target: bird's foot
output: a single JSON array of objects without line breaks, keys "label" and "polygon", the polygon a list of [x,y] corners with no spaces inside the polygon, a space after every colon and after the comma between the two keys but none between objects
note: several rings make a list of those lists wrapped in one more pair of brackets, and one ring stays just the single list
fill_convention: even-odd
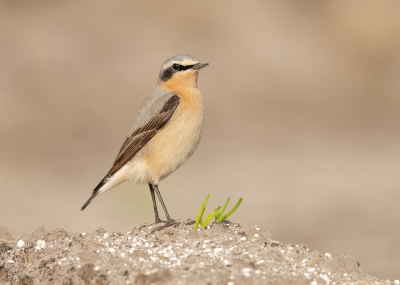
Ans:
[{"label": "bird's foot", "polygon": [[156,219],[154,224],[151,225],[153,225],[161,223],[166,223],[166,221],[164,221],[158,218],[159,219]]},{"label": "bird's foot", "polygon": [[166,221],[164,225],[154,228],[151,233],[153,234],[154,232],[159,231],[163,229],[171,226],[178,225],[181,223],[177,221],[172,219],[170,219]]},{"label": "bird's foot", "polygon": [[189,219],[187,220],[185,220],[187,221],[183,223],[186,225],[192,225],[196,223],[196,221],[194,220]]}]

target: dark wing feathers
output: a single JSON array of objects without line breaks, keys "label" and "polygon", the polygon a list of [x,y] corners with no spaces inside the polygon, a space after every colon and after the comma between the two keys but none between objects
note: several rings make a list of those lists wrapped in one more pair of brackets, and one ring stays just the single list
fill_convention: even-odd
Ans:
[{"label": "dark wing feathers", "polygon": [[131,135],[127,137],[116,158],[113,165],[108,174],[110,178],[114,174],[134,156],[152,137],[168,124],[172,116],[175,112],[180,102],[180,96],[174,95],[165,103],[162,109],[145,124],[134,131]]},{"label": "dark wing feathers", "polygon": [[101,188],[108,180],[112,176],[137,154],[143,147],[150,140],[161,130],[168,124],[180,103],[180,98],[178,95],[174,95],[164,104],[163,108],[146,123],[138,128],[127,137],[120,150],[111,168],[107,174],[93,191],[92,195],[84,205],[82,206],[81,211],[85,209],[89,204],[98,194],[98,192]]}]

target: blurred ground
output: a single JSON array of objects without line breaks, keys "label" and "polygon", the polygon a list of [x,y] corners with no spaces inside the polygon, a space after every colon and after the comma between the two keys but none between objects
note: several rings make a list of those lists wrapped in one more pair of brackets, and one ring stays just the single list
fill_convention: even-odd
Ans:
[{"label": "blurred ground", "polygon": [[148,188],[125,183],[99,198],[82,213],[77,212],[108,169],[132,124],[141,103],[155,85],[160,66],[165,59],[176,54],[188,54],[211,65],[200,72],[199,83],[205,102],[205,128],[201,146],[187,164],[159,185],[171,217],[182,218],[194,217],[208,192],[212,193],[206,212],[231,197],[232,203],[242,196],[245,201],[231,219],[245,225],[258,225],[286,243],[302,243],[333,254],[355,253],[365,271],[379,278],[399,279],[400,249],[398,242],[400,235],[400,177],[398,173],[400,157],[400,4],[396,1],[255,1],[245,4],[239,1],[199,2],[175,1],[164,2],[92,1],[79,2],[35,1],[9,1],[0,2],[0,179],[1,185],[0,224],[8,228],[14,238],[43,224],[48,230],[60,227],[73,232],[91,232],[99,225],[111,231],[124,232],[142,223],[154,221]]}]

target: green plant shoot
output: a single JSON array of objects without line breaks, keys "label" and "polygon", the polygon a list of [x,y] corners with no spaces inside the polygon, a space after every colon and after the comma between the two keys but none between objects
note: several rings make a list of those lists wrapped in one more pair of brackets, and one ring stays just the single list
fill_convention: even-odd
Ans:
[{"label": "green plant shoot", "polygon": [[237,210],[241,203],[243,199],[241,197],[233,209],[230,211],[225,215],[223,215],[224,212],[229,202],[230,198],[229,196],[228,198],[221,212],[220,213],[221,206],[218,206],[213,212],[209,214],[205,220],[206,221],[201,220],[205,210],[205,207],[211,194],[209,192],[199,211],[194,228],[197,229],[199,224],[204,228],[208,225],[212,218],[215,217],[215,221],[220,222],[221,222],[231,215]]}]

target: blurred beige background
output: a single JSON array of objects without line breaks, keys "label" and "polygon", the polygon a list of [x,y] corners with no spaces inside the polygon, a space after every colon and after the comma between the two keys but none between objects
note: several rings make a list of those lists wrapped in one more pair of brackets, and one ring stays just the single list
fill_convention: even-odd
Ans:
[{"label": "blurred beige background", "polygon": [[126,232],[135,226],[154,220],[150,195],[147,187],[125,183],[97,199],[83,213],[77,212],[112,163],[129,129],[143,100],[155,86],[160,66],[169,56],[187,54],[211,65],[200,72],[199,83],[205,102],[205,130],[199,149],[184,167],[159,184],[171,217],[184,219],[195,216],[208,192],[212,193],[206,213],[231,196],[231,208],[241,195],[245,200],[231,219],[248,226],[256,225],[271,232],[281,242],[303,243],[315,249],[334,254],[353,253],[357,255],[363,269],[379,278],[400,278],[400,174],[400,2],[396,1],[170,1],[0,1],[0,224],[8,228],[14,237],[43,225],[49,230],[58,227],[74,232],[91,232],[99,225],[110,231]]}]

